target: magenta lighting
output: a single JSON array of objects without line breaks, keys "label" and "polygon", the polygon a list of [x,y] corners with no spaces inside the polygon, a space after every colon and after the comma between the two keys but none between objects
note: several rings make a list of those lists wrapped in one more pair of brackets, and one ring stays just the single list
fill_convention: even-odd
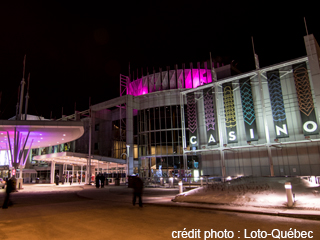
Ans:
[{"label": "magenta lighting", "polygon": [[[81,137],[84,131],[82,122],[65,122],[34,120],[0,120],[0,150],[5,150],[10,161],[9,163],[10,167],[14,167],[15,169],[23,167],[32,148],[42,148],[58,144],[72,141]],[[25,149],[28,152],[25,154]]]},{"label": "magenta lighting", "polygon": [[137,96],[146,94],[158,91],[166,90],[175,89],[196,88],[201,85],[212,82],[211,71],[210,69],[196,69],[192,68],[190,69],[181,69],[164,71],[147,75],[132,81],[133,82],[128,83],[127,94]]}]

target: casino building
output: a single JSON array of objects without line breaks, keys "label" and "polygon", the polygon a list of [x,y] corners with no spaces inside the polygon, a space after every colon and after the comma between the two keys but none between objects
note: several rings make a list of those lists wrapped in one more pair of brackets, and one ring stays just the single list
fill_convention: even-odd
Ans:
[{"label": "casino building", "polygon": [[[84,122],[84,135],[71,144],[73,152],[85,154],[102,161],[117,163],[111,167],[95,165],[91,170],[92,174],[100,171],[108,173],[139,173],[144,179],[155,179],[176,177],[196,181],[202,176],[226,179],[241,176],[320,176],[319,114],[320,110],[320,49],[313,35],[304,36],[307,55],[302,57],[266,67],[260,68],[257,55],[255,55],[256,69],[246,73],[240,73],[231,65],[219,66],[215,63],[200,63],[186,67],[155,71],[133,79],[120,75],[120,97],[91,106],[86,117],[79,112],[71,116],[65,116],[60,120],[69,121],[76,119]],[[46,155],[42,155],[41,160],[46,162]]]}]

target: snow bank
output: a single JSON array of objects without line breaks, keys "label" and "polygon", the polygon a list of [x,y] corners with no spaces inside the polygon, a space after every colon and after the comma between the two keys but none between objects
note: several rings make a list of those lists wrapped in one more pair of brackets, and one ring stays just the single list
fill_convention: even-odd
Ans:
[{"label": "snow bank", "polygon": [[286,191],[283,185],[287,182],[291,182],[293,193],[295,197],[295,202],[294,207],[299,208],[320,210],[320,188],[318,184],[311,184],[308,180],[296,177],[245,177],[222,183],[216,183],[189,191],[178,195],[172,201],[179,202],[208,203],[217,204],[223,204],[243,206],[268,207],[286,207],[287,202]]}]

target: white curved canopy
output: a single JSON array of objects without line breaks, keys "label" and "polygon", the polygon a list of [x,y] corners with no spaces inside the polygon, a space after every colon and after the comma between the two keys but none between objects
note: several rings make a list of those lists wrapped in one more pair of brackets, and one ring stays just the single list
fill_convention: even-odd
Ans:
[{"label": "white curved canopy", "polygon": [[84,131],[83,122],[79,121],[53,121],[27,120],[23,121],[7,120],[0,120],[0,150],[4,150],[9,148],[8,135],[9,135],[11,146],[14,141],[15,135],[16,132],[16,138],[19,133],[20,141],[28,138],[25,147],[27,150],[31,144],[31,148],[35,148],[46,147],[60,144],[68,142],[75,140],[79,138],[83,135]]}]

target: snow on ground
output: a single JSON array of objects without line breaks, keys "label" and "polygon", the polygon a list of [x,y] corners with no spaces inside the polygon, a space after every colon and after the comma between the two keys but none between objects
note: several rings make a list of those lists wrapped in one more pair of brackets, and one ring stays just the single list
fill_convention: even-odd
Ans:
[{"label": "snow on ground", "polygon": [[298,208],[320,210],[320,189],[319,184],[312,183],[306,179],[295,177],[245,177],[222,183],[209,184],[208,186],[201,187],[178,195],[172,201],[179,202],[208,203],[217,204],[224,204],[241,206],[270,207],[278,208],[287,207],[287,196],[284,186],[286,182],[291,182],[292,186],[292,191],[295,196],[294,208]]}]

